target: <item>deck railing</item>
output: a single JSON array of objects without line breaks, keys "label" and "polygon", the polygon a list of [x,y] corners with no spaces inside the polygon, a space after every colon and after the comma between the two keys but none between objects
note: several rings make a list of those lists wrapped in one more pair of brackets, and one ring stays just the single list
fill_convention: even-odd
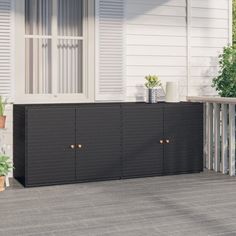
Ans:
[{"label": "deck railing", "polygon": [[204,167],[211,170],[225,174],[229,174],[231,176],[235,176],[235,114],[236,98],[206,97],[188,97],[187,101],[196,102],[200,102],[204,103]]}]

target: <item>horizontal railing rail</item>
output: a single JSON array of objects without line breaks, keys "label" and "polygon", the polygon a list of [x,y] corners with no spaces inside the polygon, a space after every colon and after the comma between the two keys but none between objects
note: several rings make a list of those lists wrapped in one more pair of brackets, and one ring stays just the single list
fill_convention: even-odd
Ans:
[{"label": "horizontal railing rail", "polygon": [[191,102],[200,102],[204,103],[204,167],[208,169],[225,174],[229,174],[231,176],[235,176],[235,114],[236,98],[232,98],[212,97],[205,96],[201,97],[188,97],[187,100]]}]

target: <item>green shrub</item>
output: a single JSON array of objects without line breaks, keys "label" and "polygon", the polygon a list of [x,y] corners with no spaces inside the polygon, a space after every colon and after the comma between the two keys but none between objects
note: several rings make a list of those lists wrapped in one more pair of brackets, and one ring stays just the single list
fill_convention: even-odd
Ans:
[{"label": "green shrub", "polygon": [[219,56],[219,65],[220,67],[219,74],[215,79],[214,77],[213,81],[212,87],[215,87],[221,97],[236,97],[236,46],[227,46],[229,47],[224,47],[223,53]]}]

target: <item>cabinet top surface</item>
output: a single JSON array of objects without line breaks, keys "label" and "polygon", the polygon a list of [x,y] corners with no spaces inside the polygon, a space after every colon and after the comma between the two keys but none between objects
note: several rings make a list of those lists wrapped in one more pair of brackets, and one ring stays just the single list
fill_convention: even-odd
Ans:
[{"label": "cabinet top surface", "polygon": [[39,104],[14,104],[14,106],[29,107],[69,107],[88,106],[133,106],[137,105],[150,106],[157,106],[170,105],[174,106],[187,105],[191,105],[198,104],[200,103],[184,102],[175,103],[159,102],[154,104],[142,102],[129,102],[123,103],[119,102],[113,103],[59,103]]}]

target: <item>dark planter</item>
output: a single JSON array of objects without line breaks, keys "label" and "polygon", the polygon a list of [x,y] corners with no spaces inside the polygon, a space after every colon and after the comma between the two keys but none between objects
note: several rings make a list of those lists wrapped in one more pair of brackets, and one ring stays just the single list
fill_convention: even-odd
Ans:
[{"label": "dark planter", "polygon": [[0,176],[0,192],[4,191],[5,189],[5,176]]},{"label": "dark planter", "polygon": [[154,89],[148,89],[148,98],[147,102],[150,103],[157,103],[158,101],[157,92],[157,88],[152,88]]},{"label": "dark planter", "polygon": [[4,129],[5,128],[6,116],[0,116],[0,129]]}]

